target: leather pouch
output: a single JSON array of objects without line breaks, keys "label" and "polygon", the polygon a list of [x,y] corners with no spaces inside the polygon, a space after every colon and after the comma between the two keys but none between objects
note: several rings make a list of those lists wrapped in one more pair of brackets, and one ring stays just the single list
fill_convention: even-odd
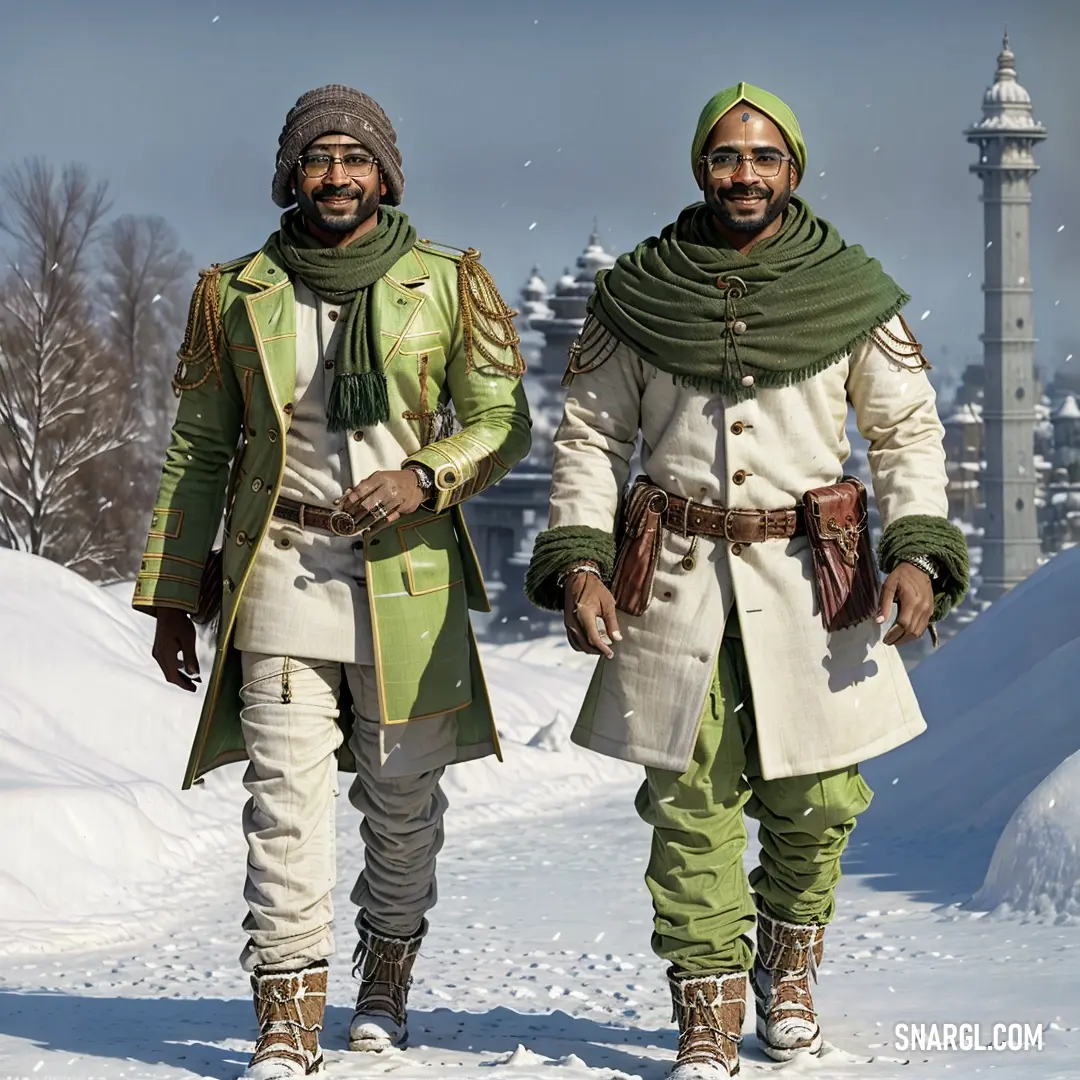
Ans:
[{"label": "leather pouch", "polygon": [[663,515],[667,505],[667,495],[663,490],[640,479],[632,487],[625,501],[621,522],[616,560],[612,578],[611,591],[617,609],[633,616],[644,615],[651,600],[656,566],[663,543]]},{"label": "leather pouch", "polygon": [[829,632],[850,628],[873,616],[878,603],[879,577],[867,522],[867,496],[863,484],[855,477],[845,476],[839,483],[807,491],[803,497],[805,523],[813,559],[815,589],[824,627]]}]

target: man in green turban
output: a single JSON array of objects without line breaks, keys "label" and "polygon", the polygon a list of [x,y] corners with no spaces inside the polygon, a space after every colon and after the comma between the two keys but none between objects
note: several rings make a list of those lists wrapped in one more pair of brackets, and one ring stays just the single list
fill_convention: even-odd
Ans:
[{"label": "man in green turban", "polygon": [[[569,366],[564,417],[556,437],[549,527],[537,540],[525,587],[538,607],[562,611],[572,647],[600,657],[572,738],[581,745],[646,767],[636,809],[654,831],[647,881],[655,908],[653,948],[666,961],[680,1036],[674,1079],[721,1077],[735,1074],[749,977],[756,1001],[758,1043],[778,1061],[823,1047],[812,991],[848,835],[872,797],[858,765],[918,735],[926,727],[897,647],[916,640],[963,596],[969,578],[965,538],[948,520],[942,430],[921,349],[899,313],[909,298],[859,246],[850,246],[795,193],[807,163],[807,147],[793,112],[774,95],[742,82],[712,98],[701,114],[690,153],[693,175],[705,198],[601,274]],[[849,402],[869,446],[869,466],[884,531],[877,554],[887,578],[879,585],[865,544],[863,608],[851,621],[824,619],[802,496],[841,482],[850,448],[845,431]],[[746,879],[744,811],[759,821],[760,865]],[[639,444],[644,478],[628,490],[630,463]],[[853,537],[865,522],[851,518]]]}]

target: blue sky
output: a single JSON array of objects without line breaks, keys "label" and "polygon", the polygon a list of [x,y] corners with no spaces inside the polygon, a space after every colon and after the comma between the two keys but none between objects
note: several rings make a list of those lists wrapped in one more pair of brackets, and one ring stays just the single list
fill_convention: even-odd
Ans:
[{"label": "blue sky", "polygon": [[0,170],[38,153],[58,164],[76,160],[109,183],[116,210],[166,216],[198,262],[223,261],[258,247],[278,221],[269,191],[278,134],[286,111],[302,91],[332,80],[350,83],[376,96],[397,124],[407,183],[405,206],[423,236],[480,250],[505,293],[514,296],[535,261],[551,280],[575,259],[597,217],[606,246],[618,252],[658,229],[697,196],[687,161],[696,114],[712,93],[743,78],[784,96],[798,115],[810,148],[803,195],[853,243],[862,243],[913,296],[909,311],[933,361],[949,365],[980,356],[983,245],[979,182],[967,169],[975,154],[961,131],[978,117],[1007,22],[1020,76],[1051,135],[1036,153],[1042,170],[1033,182],[1032,247],[1040,362],[1050,369],[1080,347],[1080,222],[1074,190],[1080,147],[1080,3],[1070,0],[772,1],[766,4],[721,5],[690,0],[426,0],[289,4],[271,0],[0,0]]}]

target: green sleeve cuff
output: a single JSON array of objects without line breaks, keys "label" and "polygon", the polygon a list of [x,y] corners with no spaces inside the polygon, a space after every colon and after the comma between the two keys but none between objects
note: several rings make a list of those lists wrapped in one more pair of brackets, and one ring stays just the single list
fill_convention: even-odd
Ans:
[{"label": "green sleeve cuff", "polygon": [[577,562],[588,560],[596,562],[605,581],[609,580],[614,567],[615,557],[613,534],[595,528],[580,526],[563,526],[544,531],[537,536],[525,580],[526,595],[533,605],[543,610],[558,612],[563,611],[563,591],[558,582],[558,577]]},{"label": "green sleeve cuff", "polygon": [[945,518],[927,515],[911,515],[894,520],[884,531],[878,547],[878,556],[882,570],[887,574],[912,555],[929,555],[940,568],[939,578],[933,582],[935,604],[931,622],[939,622],[964,598],[968,590],[970,577],[969,556],[966,539],[960,529]]}]

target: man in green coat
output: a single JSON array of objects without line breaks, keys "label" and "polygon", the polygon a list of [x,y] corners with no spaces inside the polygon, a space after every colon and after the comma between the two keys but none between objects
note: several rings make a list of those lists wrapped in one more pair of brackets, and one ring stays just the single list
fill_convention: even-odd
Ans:
[{"label": "man in green coat", "polygon": [[318,1072],[336,874],[334,810],[339,767],[356,772],[348,797],[361,814],[366,865],[353,890],[360,939],[354,957],[361,984],[349,1040],[352,1050],[378,1050],[405,1042],[409,975],[436,898],[435,860],[442,843],[446,800],[438,784],[446,764],[499,752],[468,610],[491,610],[459,504],[499,480],[529,451],[530,425],[514,318],[472,250],[451,254],[423,241],[399,209],[404,183],[395,131],[381,107],[359,91],[334,84],[304,94],[289,113],[279,140],[272,195],[284,212],[279,228],[256,253],[201,274],[175,379],[179,405],[133,603],[158,617],[154,654],[168,681],[192,691],[198,674],[192,619],[213,589],[211,550],[222,528],[218,647],[183,787],[223,763],[247,759],[244,827],[249,847],[243,967],[251,973],[260,1034],[246,1077],[276,1080]]}]

